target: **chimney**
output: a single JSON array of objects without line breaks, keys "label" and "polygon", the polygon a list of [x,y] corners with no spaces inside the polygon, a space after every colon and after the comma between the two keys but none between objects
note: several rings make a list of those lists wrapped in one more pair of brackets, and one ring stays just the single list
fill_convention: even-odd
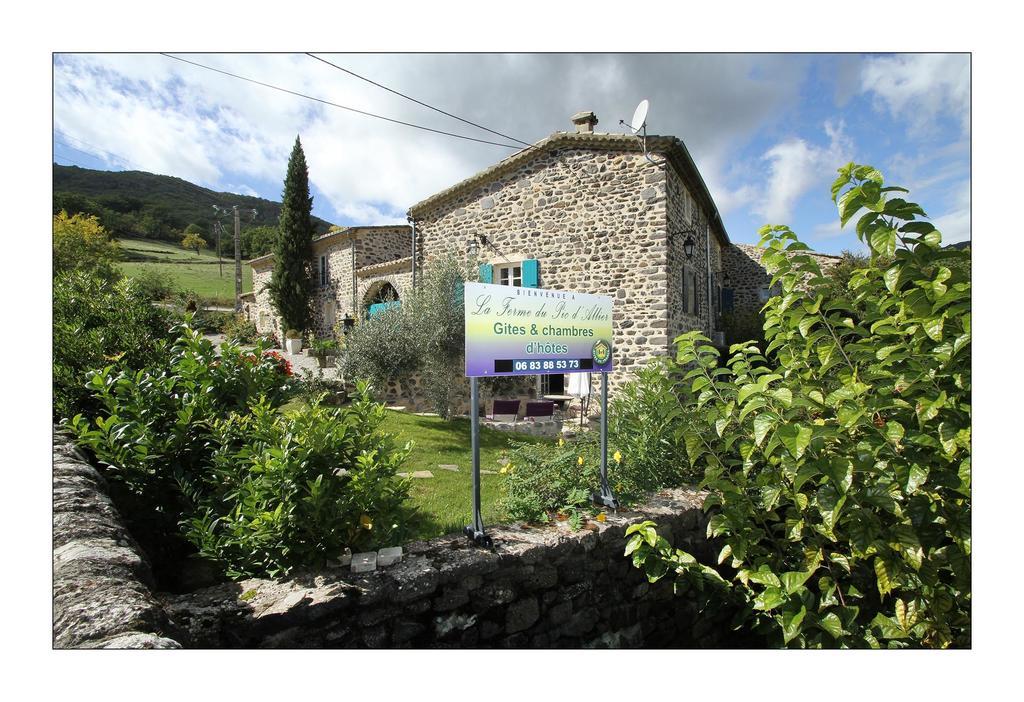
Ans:
[{"label": "chimney", "polygon": [[590,111],[578,112],[570,118],[576,128],[576,133],[594,133],[594,126],[598,123],[598,119],[594,112]]}]

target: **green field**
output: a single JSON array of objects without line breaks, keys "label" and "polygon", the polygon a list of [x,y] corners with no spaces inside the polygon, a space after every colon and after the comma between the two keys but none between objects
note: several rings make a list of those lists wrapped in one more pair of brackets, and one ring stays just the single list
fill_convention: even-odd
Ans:
[{"label": "green field", "polygon": [[[231,306],[234,300],[234,272],[232,259],[224,259],[222,274],[215,254],[209,250],[202,250],[198,255],[170,242],[141,239],[130,239],[122,238],[117,241],[121,247],[123,261],[119,264],[122,271],[130,277],[145,271],[155,271],[167,275],[177,289],[193,291],[203,299]],[[252,290],[252,269],[243,263],[243,292]]]}]

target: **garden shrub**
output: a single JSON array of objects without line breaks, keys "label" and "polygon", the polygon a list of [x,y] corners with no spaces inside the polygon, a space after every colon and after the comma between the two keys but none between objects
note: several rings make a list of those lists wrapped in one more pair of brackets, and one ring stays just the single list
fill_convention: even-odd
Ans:
[{"label": "garden shrub", "polygon": [[[100,460],[129,525],[163,576],[173,572],[183,557],[195,550],[214,561],[231,577],[260,573],[283,574],[296,565],[318,565],[338,555],[336,544],[364,544],[367,535],[351,530],[364,517],[386,537],[403,484],[383,485],[382,475],[393,472],[405,454],[390,447],[390,437],[379,430],[383,409],[371,404],[362,385],[350,410],[330,410],[317,403],[293,413],[277,413],[289,392],[291,364],[279,354],[259,345],[251,352],[226,342],[218,352],[210,341],[188,326],[181,326],[169,361],[134,371],[117,362],[91,374],[89,383],[104,411],[90,421],[78,414],[68,424],[80,442]],[[313,543],[306,527],[323,530],[322,541]],[[326,494],[333,504],[320,504]],[[352,493],[338,500],[340,490]]]},{"label": "garden shrub", "polygon": [[52,270],[54,277],[72,272],[83,272],[108,280],[113,280],[120,277],[115,264],[121,257],[120,248],[101,225],[97,217],[81,213],[70,216],[63,210],[53,216],[53,249]]},{"label": "garden shrub", "polygon": [[347,381],[365,380],[374,388],[382,392],[388,387],[388,381],[405,382],[421,367],[421,351],[414,342],[418,322],[398,305],[385,309],[375,316],[364,320],[350,329],[345,338],[345,347],[340,359],[340,367]]},{"label": "garden shrub", "polygon": [[94,413],[100,408],[87,387],[87,372],[105,366],[116,360],[126,369],[140,369],[146,365],[160,362],[167,357],[171,323],[168,311],[151,305],[148,294],[130,279],[115,280],[84,271],[76,271],[56,276],[53,285],[53,419],[69,418],[79,413]]},{"label": "garden shrub", "polygon": [[203,472],[193,490],[197,497],[185,533],[202,556],[227,565],[226,575],[235,578],[264,574],[274,577],[288,572],[295,565],[323,567],[328,559],[337,558],[345,546],[357,551],[393,543],[400,535],[402,502],[408,497],[408,482],[394,478],[410,449],[395,450],[391,436],[380,430],[386,410],[362,392],[344,409],[329,408],[315,401],[283,416],[265,400],[255,404],[247,414],[236,413],[214,421],[210,430],[214,447],[209,469]]},{"label": "garden shrub", "polygon": [[843,225],[864,209],[856,224],[857,236],[871,248],[873,265],[851,271],[846,289],[837,293],[794,233],[782,225],[762,228],[763,261],[783,292],[766,303],[765,333],[774,363],[755,345],[734,345],[726,365],[719,364],[719,353],[696,332],[679,336],[677,363],[688,371],[681,380],[697,398],[687,407],[679,436],[694,464],[705,468],[706,509],[712,512],[707,534],[720,540],[722,572],[669,545],[651,521],[631,528],[627,552],[653,582],[670,572],[742,609],[735,624],[765,635],[771,644],[807,647],[970,646],[971,593],[971,285],[966,273],[969,254],[941,247],[941,237],[918,205],[888,194],[907,190],[884,186],[882,175],[870,166],[847,165],[831,188]]},{"label": "garden shrub", "polygon": [[635,378],[622,386],[610,403],[608,427],[610,444],[615,446],[625,458],[631,483],[640,491],[698,482],[702,475],[691,467],[683,446],[677,442],[676,437],[689,393],[680,391],[679,372],[663,359],[656,359],[635,374]]},{"label": "garden shrub", "polygon": [[247,320],[243,314],[236,313],[230,316],[223,324],[222,330],[227,340],[234,343],[254,345],[259,341],[260,337],[254,322]]},{"label": "garden shrub", "polygon": [[[545,520],[549,511],[581,507],[590,503],[592,493],[600,489],[600,437],[598,431],[587,431],[571,441],[559,440],[558,444],[512,442],[508,453],[509,463],[504,472],[506,478],[503,506],[510,518],[530,521]],[[609,435],[608,482],[622,505],[634,503],[652,489],[670,484],[679,477],[671,471],[652,473],[649,453],[636,460],[629,452],[637,443],[620,449],[614,445]]]}]

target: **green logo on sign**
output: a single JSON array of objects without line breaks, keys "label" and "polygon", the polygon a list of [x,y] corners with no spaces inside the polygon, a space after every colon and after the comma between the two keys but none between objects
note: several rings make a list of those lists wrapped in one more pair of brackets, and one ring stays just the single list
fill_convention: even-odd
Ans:
[{"label": "green logo on sign", "polygon": [[592,357],[595,363],[600,366],[605,364],[609,361],[611,353],[611,342],[604,340],[599,340],[592,346]]}]

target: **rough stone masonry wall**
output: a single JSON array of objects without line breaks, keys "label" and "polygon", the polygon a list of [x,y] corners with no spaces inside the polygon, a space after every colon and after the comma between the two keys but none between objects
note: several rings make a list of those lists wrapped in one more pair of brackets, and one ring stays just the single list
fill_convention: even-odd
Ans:
[{"label": "rough stone masonry wall", "polygon": [[636,512],[609,515],[608,520],[573,534],[565,525],[532,528],[500,527],[488,529],[496,545],[493,551],[469,546],[465,536],[452,536],[407,545],[402,563],[371,573],[353,574],[341,569],[299,576],[283,581],[253,579],[163,598],[170,617],[186,630],[191,647],[342,647],[346,648],[453,647],[563,648],[568,647],[713,647],[735,643],[727,639],[730,612],[716,611],[698,618],[694,598],[674,595],[668,580],[653,585],[623,556],[626,526],[651,518],[659,523],[659,532],[693,553],[710,559],[700,492],[675,490],[662,493]]},{"label": "rough stone masonry wall", "polygon": [[[711,333],[719,328],[710,307],[707,289],[707,270],[708,266],[707,245],[710,238],[711,253],[710,260],[712,273],[721,270],[722,262],[721,243],[709,226],[710,214],[701,207],[674,169],[666,167],[666,193],[668,201],[668,231],[674,233],[668,243],[668,269],[667,292],[660,304],[666,305],[668,309],[668,325],[667,342],[671,343],[679,334],[694,330],[701,331],[710,338]],[[684,274],[688,271],[697,271],[697,315],[687,313],[683,294]],[[693,257],[687,260],[683,245],[687,235],[682,233],[689,229],[695,230]]]},{"label": "rough stone masonry wall", "polygon": [[614,296],[615,370],[609,382],[613,390],[652,357],[668,353],[668,311],[655,305],[666,297],[666,211],[665,186],[661,171],[636,152],[568,148],[542,153],[517,168],[417,215],[417,230],[425,268],[438,259],[449,255],[461,262],[468,262],[469,245],[479,235],[485,235],[490,243],[480,248],[480,261],[497,265],[534,258],[539,260],[540,287]]},{"label": "rough stone masonry wall", "polygon": [[[765,249],[756,246],[744,244],[733,244],[725,249],[724,264],[730,278],[730,283],[734,296],[734,311],[739,314],[757,314],[764,303],[760,298],[760,291],[771,287],[771,277],[762,265],[761,260]],[[840,261],[839,257],[807,251],[798,253],[809,254],[816,259],[825,274]]]},{"label": "rough stone masonry wall", "polygon": [[[313,332],[320,338],[334,338],[334,325],[347,314],[355,314],[353,306],[353,288],[354,284],[352,255],[353,243],[352,236],[332,236],[323,243],[314,245],[313,271],[314,275],[313,314]],[[327,285],[320,286],[319,258],[327,255]]]},{"label": "rough stone masonry wall", "polygon": [[270,282],[273,269],[273,260],[264,260],[251,265],[253,272],[253,290],[255,301],[252,312],[254,322],[258,333],[263,334],[275,334],[282,341],[278,322],[270,300],[270,294],[266,287]]},{"label": "rough stone masonry wall", "polygon": [[129,534],[108,495],[104,478],[85,459],[67,438],[55,430],[53,442],[53,642],[54,648],[180,648],[177,633],[150,589],[153,583],[149,565],[137,544]]},{"label": "rough stone masonry wall", "polygon": [[375,265],[411,256],[411,227],[404,225],[392,227],[354,227],[358,235],[357,252],[357,269]]}]

